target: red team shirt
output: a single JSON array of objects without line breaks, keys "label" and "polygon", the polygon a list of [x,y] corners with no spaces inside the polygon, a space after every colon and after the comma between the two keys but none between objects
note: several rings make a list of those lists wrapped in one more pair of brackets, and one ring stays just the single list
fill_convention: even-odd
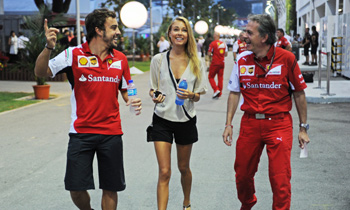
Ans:
[{"label": "red team shirt", "polygon": [[285,112],[289,112],[292,108],[291,91],[301,91],[307,87],[296,60],[294,54],[281,48],[272,46],[264,59],[258,61],[264,68],[268,69],[274,50],[276,50],[274,61],[272,66],[266,75],[263,74],[267,73],[259,66],[255,63],[254,59],[255,55],[250,51],[246,51],[239,55],[237,63],[239,65],[235,65],[230,78],[228,89],[235,92],[241,92],[243,96],[243,102],[241,106],[241,110],[251,114],[259,113],[270,114],[275,114]]},{"label": "red team shirt", "polygon": [[223,42],[219,40],[214,40],[214,41],[210,43],[208,51],[209,53],[213,53],[211,65],[220,65],[224,64],[225,54],[226,48],[226,44]]},{"label": "red team shirt", "polygon": [[280,38],[276,43],[276,47],[280,47],[284,49],[290,44],[290,43],[284,36]]},{"label": "red team shirt", "polygon": [[247,47],[246,44],[247,46],[246,42],[243,41],[242,43],[242,41],[238,39],[237,41],[238,45],[238,52],[239,54],[247,50]]},{"label": "red team shirt", "polygon": [[118,98],[118,90],[123,89],[127,89],[127,82],[130,78],[130,72],[126,56],[119,51],[113,50],[103,61],[97,56],[91,53],[87,42],[77,47],[71,47],[67,49],[54,58],[49,61],[49,66],[54,76],[60,73],[66,73],[73,90],[71,97],[72,114],[71,115],[72,121],[70,129],[70,133],[86,133],[110,135],[119,135],[123,134],[121,126]]}]

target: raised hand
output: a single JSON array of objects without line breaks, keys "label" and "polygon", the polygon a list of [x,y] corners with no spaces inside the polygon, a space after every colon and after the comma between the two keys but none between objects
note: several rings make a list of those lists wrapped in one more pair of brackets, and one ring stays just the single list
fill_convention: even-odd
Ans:
[{"label": "raised hand", "polygon": [[48,26],[47,19],[45,19],[44,24],[45,35],[46,37],[47,43],[47,47],[52,48],[54,48],[56,44],[57,38],[57,33],[59,33],[59,30],[56,28],[50,27],[49,29]]}]

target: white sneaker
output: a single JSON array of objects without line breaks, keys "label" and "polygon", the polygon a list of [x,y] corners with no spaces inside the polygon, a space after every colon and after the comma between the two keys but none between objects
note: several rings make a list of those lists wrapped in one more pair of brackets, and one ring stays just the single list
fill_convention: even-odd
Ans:
[{"label": "white sneaker", "polygon": [[212,98],[217,98],[219,96],[220,92],[218,89],[217,91],[214,92],[216,93],[214,93]]}]

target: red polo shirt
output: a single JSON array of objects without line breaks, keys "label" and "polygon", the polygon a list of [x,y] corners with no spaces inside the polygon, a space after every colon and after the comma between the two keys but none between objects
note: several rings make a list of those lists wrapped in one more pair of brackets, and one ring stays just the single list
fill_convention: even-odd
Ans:
[{"label": "red polo shirt", "polygon": [[246,42],[243,42],[240,40],[237,41],[238,45],[238,52],[239,54],[247,50],[247,47],[246,44],[247,46]]},{"label": "red polo shirt", "polygon": [[224,63],[226,47],[226,44],[223,42],[219,40],[214,40],[209,46],[208,53],[211,54],[211,53],[213,54],[212,59],[211,65],[223,65]]},{"label": "red polo shirt", "polygon": [[280,47],[284,49],[290,44],[290,43],[284,36],[280,38],[276,43],[276,47]]},{"label": "red polo shirt", "polygon": [[[294,91],[301,91],[307,87],[294,54],[281,48],[272,46],[268,52],[266,57],[258,61],[254,61],[255,55],[250,51],[243,52],[238,58],[237,65],[235,65],[230,78],[228,89],[235,92],[241,92],[243,96],[243,103],[241,106],[241,110],[253,114],[257,113],[274,114],[284,112],[289,112],[292,108],[292,104],[291,93]],[[274,60],[271,68],[268,68],[272,58],[275,49],[276,50]],[[256,62],[257,62],[268,71],[266,71],[260,67]]]},{"label": "red polo shirt", "polygon": [[121,126],[118,98],[118,91],[121,89],[127,89],[127,82],[130,78],[130,72],[126,56],[122,53],[116,50],[112,50],[108,56],[102,61],[99,56],[92,54],[87,41],[81,45],[76,47],[71,47],[67,49],[54,58],[49,61],[49,66],[54,76],[60,73],[66,73],[72,88],[71,104],[72,108],[70,133],[86,133],[110,135],[119,135],[123,134]]}]

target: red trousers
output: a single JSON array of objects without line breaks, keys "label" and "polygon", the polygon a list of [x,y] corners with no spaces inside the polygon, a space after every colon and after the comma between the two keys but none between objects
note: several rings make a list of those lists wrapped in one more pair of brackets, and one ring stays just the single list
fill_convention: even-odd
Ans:
[{"label": "red trousers", "polygon": [[[221,96],[223,88],[223,79],[224,67],[224,63],[220,65],[210,65],[208,77],[209,82],[214,92],[214,93],[218,90],[220,91],[220,95],[218,96]],[[218,78],[218,85],[216,85],[215,79],[214,79],[217,74]]]},{"label": "red trousers", "polygon": [[290,113],[282,114],[274,118],[268,119],[256,119],[252,116],[245,113],[242,118],[240,132],[236,145],[236,159],[234,167],[236,174],[236,183],[238,198],[242,204],[241,210],[249,210],[256,204],[257,200],[255,195],[254,178],[256,172],[257,172],[261,154],[265,144],[266,146],[269,164],[269,177],[273,195],[273,210],[290,210],[291,194],[291,186],[290,182],[291,176],[291,168],[290,159],[293,139],[292,120]]}]

